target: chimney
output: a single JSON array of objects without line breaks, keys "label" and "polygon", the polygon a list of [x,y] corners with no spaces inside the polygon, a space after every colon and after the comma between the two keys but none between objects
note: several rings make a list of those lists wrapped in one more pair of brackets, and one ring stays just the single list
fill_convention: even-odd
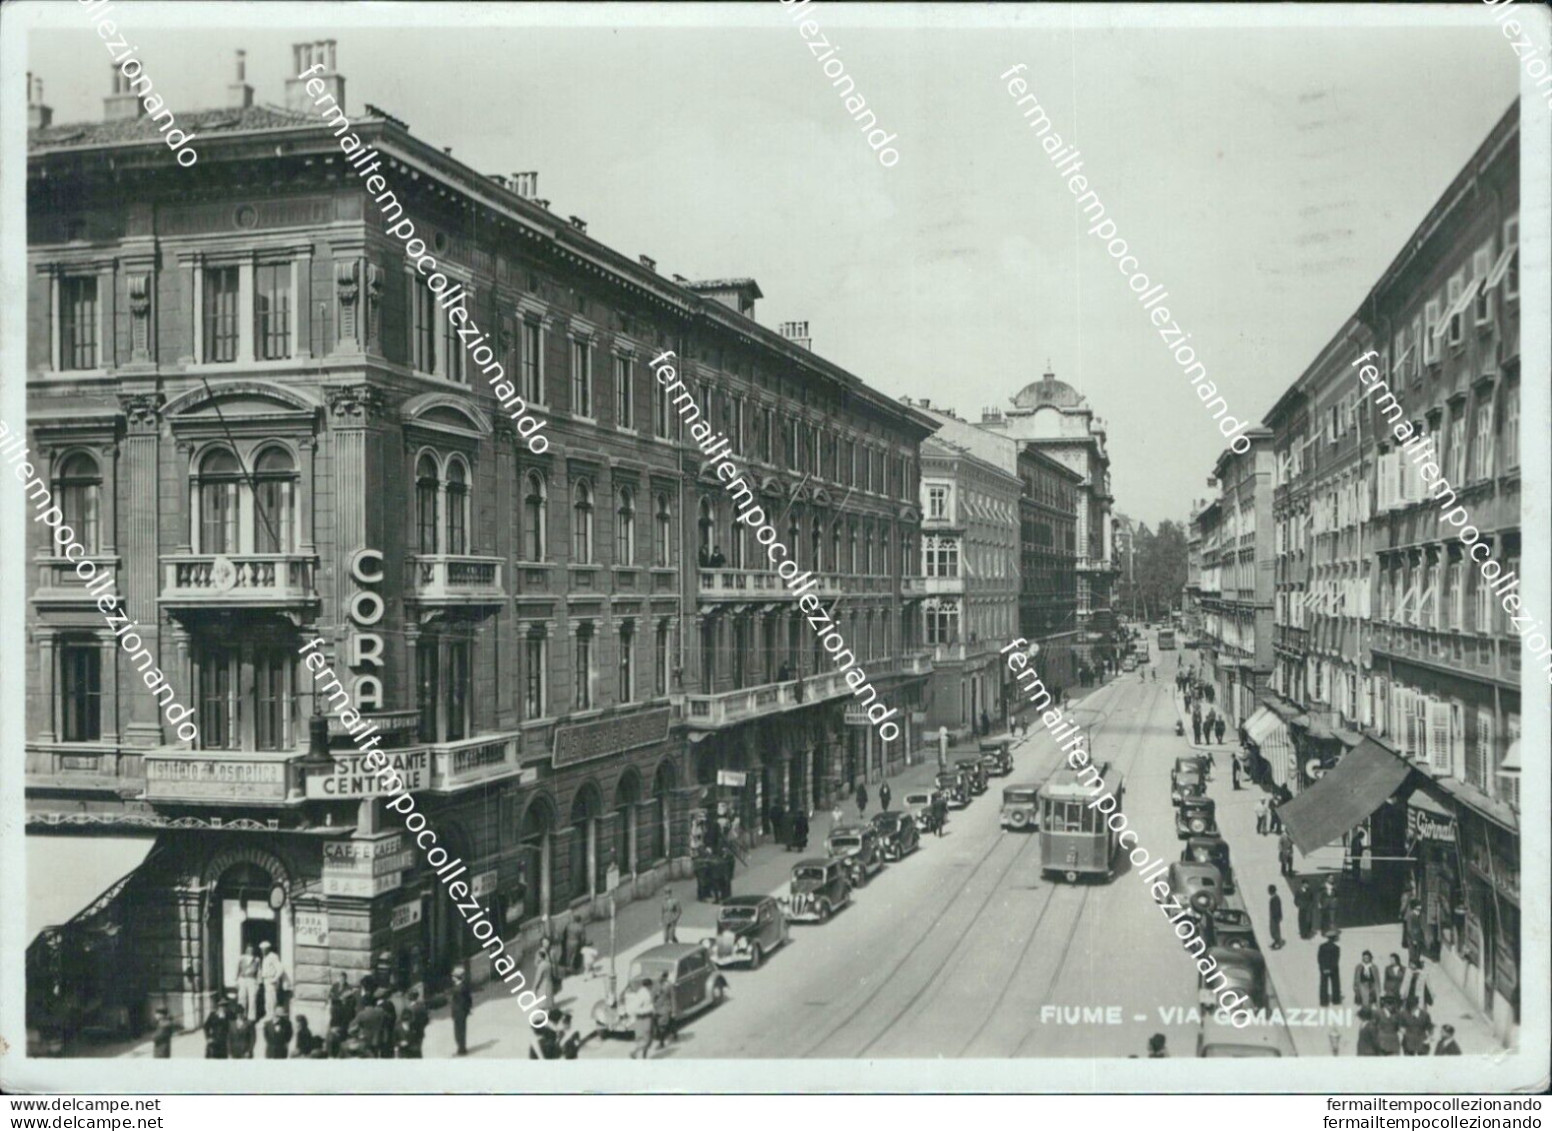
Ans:
[{"label": "chimney", "polygon": [[43,82],[41,78],[35,78],[29,71],[28,76],[28,129],[45,129],[52,123],[52,109],[43,104]]},{"label": "chimney", "polygon": [[510,187],[506,175],[498,174],[487,174],[488,179],[503,189],[509,189]]},{"label": "chimney", "polygon": [[571,225],[579,231],[585,233],[587,226],[586,221],[577,216],[573,215],[568,218]]},{"label": "chimney", "polygon": [[[112,93],[104,99],[104,121],[132,120],[144,115],[145,110],[139,96],[131,89],[132,81],[119,67],[110,62],[110,68],[112,76]],[[137,76],[141,75],[143,71],[137,71]]]},{"label": "chimney", "polygon": [[[293,74],[286,80],[286,109],[309,114],[319,113],[317,101],[331,95],[343,113],[345,106],[345,79],[336,72],[336,41],[331,39],[302,44],[293,44]],[[316,80],[322,88],[308,88]]]},{"label": "chimney", "polygon": [[228,86],[227,107],[234,109],[247,109],[253,105],[254,88],[246,82],[246,51],[239,49],[236,53],[236,81]]},{"label": "chimney", "polygon": [[537,181],[538,175],[537,171],[515,172],[511,176],[513,190],[522,198],[532,200],[536,199],[537,189]]},{"label": "chimney", "polygon": [[647,255],[643,254],[639,256],[639,262],[649,270],[656,272],[656,261]]},{"label": "chimney", "polygon": [[811,350],[812,347],[808,321],[794,321],[781,323],[779,329],[781,336],[806,350]]},{"label": "chimney", "polygon": [[534,203],[547,211],[549,210],[551,202],[547,199],[539,198],[534,198]]}]

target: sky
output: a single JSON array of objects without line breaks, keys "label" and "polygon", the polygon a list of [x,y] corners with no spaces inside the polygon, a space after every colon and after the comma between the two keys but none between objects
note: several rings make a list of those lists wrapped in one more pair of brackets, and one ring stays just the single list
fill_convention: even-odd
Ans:
[{"label": "sky", "polygon": [[[890,396],[928,397],[974,421],[1050,368],[1085,395],[1107,428],[1116,508],[1155,527],[1162,518],[1184,519],[1225,442],[1031,133],[1000,75],[1017,62],[1059,134],[1082,150],[1084,173],[1149,278],[1168,286],[1168,306],[1235,415],[1258,420],[1340,327],[1514,98],[1520,78],[1514,53],[1483,8],[1313,6],[1302,12],[1240,6],[845,6],[813,0],[806,6],[901,156],[884,169],[781,3],[736,5],[425,7],[418,26],[346,26],[369,13],[319,5],[289,27],[291,7],[265,4],[263,27],[250,26],[255,5],[114,5],[148,72],[175,110],[221,105],[242,47],[257,101],[282,105],[292,42],[336,38],[349,111],[371,102],[483,173],[534,170],[555,214],[584,217],[590,234],[629,255],[650,254],[664,275],[755,277],[765,295],[755,313],[763,325],[808,319],[815,349]],[[32,34],[28,58],[58,122],[100,119],[112,62],[81,17]],[[180,21],[221,20],[224,26],[168,30],[167,11]]]}]

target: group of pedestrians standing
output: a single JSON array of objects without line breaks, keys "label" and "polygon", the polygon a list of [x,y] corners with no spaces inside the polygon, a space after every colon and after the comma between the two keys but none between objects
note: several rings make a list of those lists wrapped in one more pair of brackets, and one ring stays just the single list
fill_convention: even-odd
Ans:
[{"label": "group of pedestrians standing", "polygon": [[659,1050],[665,1049],[667,1041],[678,1042],[677,1025],[673,1007],[673,992],[669,971],[664,971],[657,981],[645,976],[635,979],[627,990],[622,1003],[626,1013],[632,1017],[635,1045],[630,1055],[631,1059],[647,1059],[654,1039]]},{"label": "group of pedestrians standing", "polygon": [[1227,728],[1226,720],[1216,713],[1216,709],[1210,706],[1204,714],[1199,703],[1194,703],[1191,709],[1191,717],[1194,742],[1199,745],[1206,743],[1222,744]]}]

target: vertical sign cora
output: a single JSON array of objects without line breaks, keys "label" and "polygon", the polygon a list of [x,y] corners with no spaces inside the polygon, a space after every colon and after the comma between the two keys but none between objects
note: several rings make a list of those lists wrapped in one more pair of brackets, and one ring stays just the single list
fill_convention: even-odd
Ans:
[{"label": "vertical sign cora", "polygon": [[[355,628],[349,639],[348,666],[355,672],[350,691],[357,710],[363,712],[382,709],[383,687],[380,671],[383,665],[383,639],[380,632],[370,630],[381,621],[385,611],[385,602],[376,588],[384,579],[382,551],[363,547],[352,558],[348,569],[358,588],[349,600],[348,615]],[[375,673],[364,668],[378,669]]]}]

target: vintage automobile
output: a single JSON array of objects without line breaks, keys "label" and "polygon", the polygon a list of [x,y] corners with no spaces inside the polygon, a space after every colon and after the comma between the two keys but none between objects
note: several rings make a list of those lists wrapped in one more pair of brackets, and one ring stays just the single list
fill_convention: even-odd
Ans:
[{"label": "vintage automobile", "polygon": [[[656,985],[667,972],[673,989],[671,1004],[675,1021],[682,1020],[724,999],[727,981],[713,964],[705,946],[688,943],[670,943],[649,948],[632,960],[629,976],[624,985],[626,989],[645,977]],[[595,1004],[591,1016],[600,1037],[633,1032],[634,1020],[623,1008],[624,992],[617,995],[611,992]]]},{"label": "vintage automobile", "polygon": [[719,908],[716,937],[704,941],[710,947],[712,960],[718,967],[745,964],[751,969],[759,969],[765,955],[786,943],[789,937],[786,916],[777,900],[769,895],[736,896]]},{"label": "vintage automobile", "polygon": [[1229,948],[1259,950],[1252,923],[1247,912],[1240,908],[1219,905],[1213,910],[1209,924],[1211,933],[1211,945]]},{"label": "vintage automobile", "polygon": [[1167,875],[1167,881],[1174,900],[1182,906],[1188,906],[1205,917],[1222,902],[1223,895],[1221,874],[1210,864],[1187,862],[1177,862],[1170,865]]},{"label": "vintage automobile", "polygon": [[807,858],[794,865],[785,910],[789,922],[825,922],[838,910],[851,901],[851,887],[843,861],[837,858]]},{"label": "vintage automobile", "polygon": [[1037,831],[1039,826],[1039,786],[1035,784],[1009,785],[1003,788],[1000,822],[1002,828],[1017,831]]},{"label": "vintage automobile", "polygon": [[1182,799],[1176,809],[1176,824],[1177,836],[1181,839],[1187,839],[1193,836],[1220,836],[1215,816],[1215,803],[1212,799],[1198,796],[1187,796]]},{"label": "vintage automobile", "polygon": [[1214,836],[1190,836],[1182,848],[1181,860],[1215,865],[1222,877],[1224,894],[1233,894],[1235,887],[1229,844],[1220,837]]},{"label": "vintage automobile", "polygon": [[936,787],[943,795],[948,809],[966,808],[969,803],[970,791],[964,774],[957,770],[945,770],[937,774],[935,780]]},{"label": "vintage automobile", "polygon": [[1244,1058],[1296,1056],[1286,1026],[1253,1024],[1237,1029],[1228,1018],[1204,1017],[1197,1035],[1196,1056],[1203,1058]]},{"label": "vintage automobile", "polygon": [[1180,773],[1193,770],[1201,776],[1203,780],[1211,780],[1212,760],[1208,755],[1186,755],[1177,757],[1171,771],[1172,786],[1175,779]]},{"label": "vintage automobile", "polygon": [[943,796],[938,789],[907,792],[903,799],[904,810],[911,816],[921,832],[929,832],[934,830],[935,824],[932,808],[933,799]]},{"label": "vintage automobile", "polygon": [[958,759],[954,766],[964,774],[970,795],[978,795],[984,793],[988,787],[988,780],[986,771],[978,758]]},{"label": "vintage automobile", "polygon": [[1013,760],[1011,752],[1012,738],[1000,738],[995,740],[983,740],[980,745],[981,755],[981,762],[988,776],[1007,776],[1013,772]]},{"label": "vintage automobile", "polygon": [[1135,670],[1137,666],[1137,661],[1134,655],[1128,654],[1123,661],[1122,667],[1124,672],[1130,672]]},{"label": "vintage automobile", "polygon": [[[1244,948],[1214,947],[1207,950],[1206,956],[1214,961],[1223,974],[1228,988],[1243,994],[1249,1001],[1248,1008],[1254,1011],[1268,1009],[1267,985],[1265,961],[1260,951]],[[1225,987],[1215,985],[1214,991],[1221,994]],[[1199,972],[1199,983],[1205,980]]]},{"label": "vintage automobile", "polygon": [[886,861],[897,861],[920,847],[920,831],[911,815],[897,811],[885,811],[874,816],[870,822],[877,837],[880,850]]},{"label": "vintage automobile", "polygon": [[841,859],[848,870],[852,887],[860,887],[875,873],[884,867],[884,858],[877,834],[871,825],[843,825],[833,828],[826,840],[826,851],[833,857]]}]

